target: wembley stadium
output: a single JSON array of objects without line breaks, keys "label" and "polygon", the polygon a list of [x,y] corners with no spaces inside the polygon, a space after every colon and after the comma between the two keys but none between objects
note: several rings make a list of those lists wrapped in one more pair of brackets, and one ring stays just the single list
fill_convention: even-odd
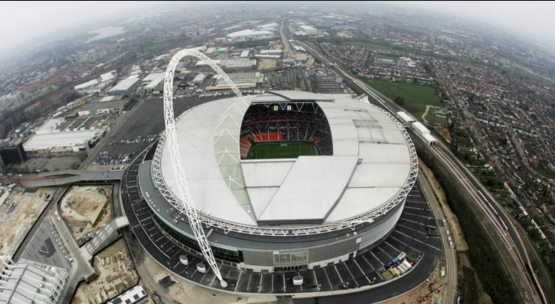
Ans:
[{"label": "wembley stadium", "polygon": [[[199,103],[174,118],[171,105],[165,104],[172,113],[166,115],[166,129],[159,142],[143,152],[129,167],[122,186],[124,207],[134,233],[151,256],[169,270],[198,284],[237,293],[293,294],[378,286],[400,277],[426,259],[425,273],[441,253],[439,239],[429,239],[435,229],[435,221],[417,183],[418,163],[414,146],[406,130],[393,116],[369,102],[367,98],[354,98],[349,95],[325,95],[301,91],[269,91],[261,95],[226,98]],[[254,289],[250,283],[253,277],[259,281]],[[248,275],[248,285],[240,280]],[[328,267],[334,267],[338,277],[331,271]],[[414,211],[406,212],[405,205]]]}]

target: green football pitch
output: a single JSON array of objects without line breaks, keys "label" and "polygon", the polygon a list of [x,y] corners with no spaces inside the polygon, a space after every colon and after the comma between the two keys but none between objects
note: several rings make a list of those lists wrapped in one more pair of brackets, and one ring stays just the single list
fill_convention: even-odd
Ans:
[{"label": "green football pitch", "polygon": [[316,146],[311,142],[263,142],[261,143],[255,143],[250,149],[248,153],[248,159],[267,159],[290,158],[297,158],[298,156],[313,155],[319,155]]}]

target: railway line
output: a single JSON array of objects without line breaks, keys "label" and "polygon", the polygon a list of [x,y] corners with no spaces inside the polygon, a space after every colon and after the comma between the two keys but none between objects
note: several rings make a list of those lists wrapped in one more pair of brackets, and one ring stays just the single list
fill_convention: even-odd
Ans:
[{"label": "railway line", "polygon": [[[501,207],[495,204],[489,203],[494,201],[490,194],[486,190],[466,168],[450,153],[446,149],[448,148],[441,144],[437,146],[428,146],[428,150],[447,167],[467,191],[467,193],[494,227],[494,231],[502,241],[507,250],[506,250],[512,261],[517,273],[518,279],[526,290],[525,297],[529,303],[542,303],[547,304],[548,302],[535,274],[531,269],[530,265],[530,261],[524,245],[516,229],[512,224],[509,217]],[[350,75],[335,64],[330,61],[305,43],[299,43],[314,56],[320,59],[322,63],[332,66],[339,74],[352,82],[362,90],[373,100],[378,103],[387,111],[394,115],[403,109],[389,101],[360,80]],[[420,136],[414,136],[412,141],[424,141]],[[447,299],[448,303],[454,303],[455,299]]]}]

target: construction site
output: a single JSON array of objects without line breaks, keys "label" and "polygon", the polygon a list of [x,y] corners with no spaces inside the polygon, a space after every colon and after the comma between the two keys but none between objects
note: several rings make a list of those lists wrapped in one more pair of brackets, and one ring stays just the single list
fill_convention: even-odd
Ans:
[{"label": "construction site", "polygon": [[33,189],[26,189],[15,187],[10,193],[4,203],[0,205],[0,231],[2,231],[0,238],[0,255],[12,256],[15,252],[31,228],[33,224],[38,218],[51,200],[55,190],[44,188],[39,190]]},{"label": "construction site", "polygon": [[77,290],[71,303],[78,304],[96,304],[105,303],[109,300],[130,289],[138,283],[139,278],[129,257],[129,253],[123,239],[120,239],[95,256],[93,260],[93,266],[99,278],[88,284],[81,284]]},{"label": "construction site", "polygon": [[94,237],[95,234],[110,221],[113,219],[111,206],[112,186],[74,186],[68,192],[62,201],[60,206],[61,210],[61,214],[63,218],[69,226],[73,236],[79,246],[81,246]]}]

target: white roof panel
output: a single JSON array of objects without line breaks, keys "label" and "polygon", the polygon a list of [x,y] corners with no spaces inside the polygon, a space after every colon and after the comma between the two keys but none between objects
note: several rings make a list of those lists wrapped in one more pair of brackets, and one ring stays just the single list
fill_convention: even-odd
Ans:
[{"label": "white roof panel", "polygon": [[[373,105],[355,100],[348,96],[329,96],[297,91],[274,91],[262,95],[245,97],[248,103],[265,103],[294,101],[305,102],[316,101],[326,116],[331,130],[333,146],[333,156],[302,156],[296,159],[278,160],[240,160],[239,137],[242,119],[248,107],[235,104],[238,98],[230,98],[213,101],[197,106],[186,112],[178,119],[177,130],[182,160],[195,206],[203,213],[223,220],[246,225],[288,224],[303,223],[307,224],[330,223],[358,216],[381,206],[395,197],[408,180],[410,169],[410,154],[401,126],[382,110]],[[163,149],[162,172],[169,189],[176,195],[178,186],[175,182],[167,149]]]},{"label": "white roof panel", "polygon": [[326,222],[330,222],[339,221],[353,217],[361,213],[361,208],[366,211],[369,211],[375,209],[393,197],[399,191],[399,187],[391,187],[385,188],[381,187],[379,188],[347,188],[338,205],[341,208],[334,208],[332,212],[327,218]]},{"label": "white roof panel", "polygon": [[358,161],[357,157],[342,156],[338,157],[330,156],[300,156],[295,163],[286,179],[258,219],[259,222],[267,222],[271,223],[284,222],[290,223],[308,221],[323,222],[329,212],[333,209],[340,198],[352,175]]},{"label": "white roof panel", "polygon": [[287,175],[295,163],[295,159],[286,159],[288,160],[265,161],[242,161],[241,165],[247,188],[256,187],[277,187],[281,186]]}]

